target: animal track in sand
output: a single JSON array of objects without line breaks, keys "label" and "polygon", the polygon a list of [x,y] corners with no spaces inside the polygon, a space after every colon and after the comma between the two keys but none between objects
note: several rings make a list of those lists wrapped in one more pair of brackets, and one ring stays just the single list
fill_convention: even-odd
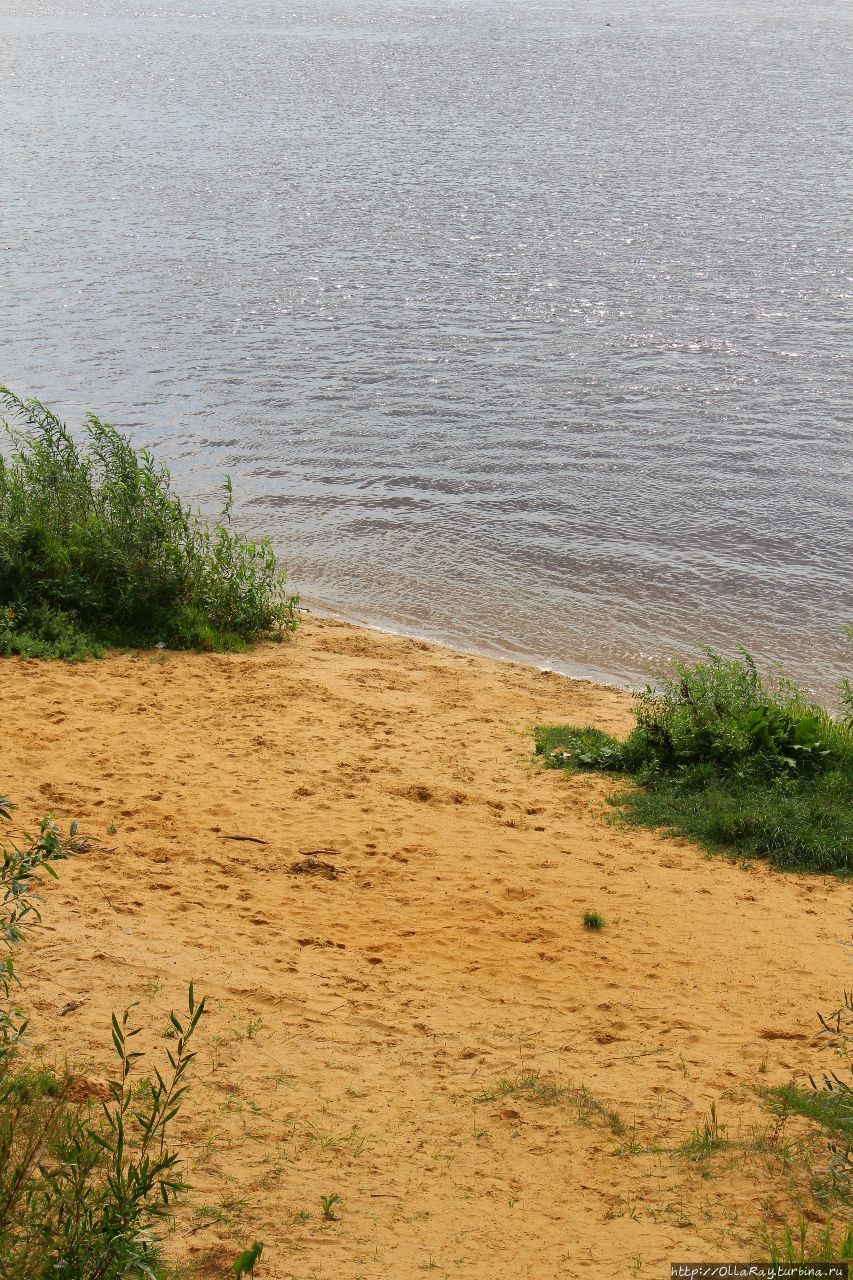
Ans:
[{"label": "animal track in sand", "polygon": [[537,891],[520,886],[509,886],[503,890],[503,896],[512,901],[525,901],[539,896]]}]

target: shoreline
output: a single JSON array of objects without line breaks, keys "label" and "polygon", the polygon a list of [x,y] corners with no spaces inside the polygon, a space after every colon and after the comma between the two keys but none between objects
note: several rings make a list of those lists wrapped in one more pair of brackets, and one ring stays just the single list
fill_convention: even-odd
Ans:
[{"label": "shoreline", "polygon": [[[665,669],[673,661],[702,662],[705,649],[703,645],[688,645],[655,663],[634,678],[620,676],[595,664],[569,660],[555,663],[530,650],[506,647],[481,641],[467,643],[461,638],[451,637],[392,618],[379,618],[346,610],[308,593],[299,592],[299,614],[315,618],[333,620],[377,634],[424,642],[442,649],[562,677],[633,696],[655,683],[655,669]],[[828,710],[833,715],[837,713],[839,683],[818,686],[804,678],[799,683],[806,697]],[[729,644],[711,648],[725,656],[735,656],[745,648],[756,660],[760,670],[770,677],[789,679],[787,669],[772,659],[757,657],[751,645]]]},{"label": "shoreline", "polygon": [[[640,683],[634,684],[592,664],[569,661],[553,665],[531,651],[518,649],[514,651],[498,646],[485,643],[466,645],[461,640],[445,638],[438,634],[392,619],[377,620],[342,610],[307,594],[300,594],[300,613],[311,617],[341,622],[354,627],[384,635],[419,641],[450,651],[560,676],[570,680],[591,684],[599,688],[633,694],[643,687]],[[651,673],[643,679],[651,679]]]}]

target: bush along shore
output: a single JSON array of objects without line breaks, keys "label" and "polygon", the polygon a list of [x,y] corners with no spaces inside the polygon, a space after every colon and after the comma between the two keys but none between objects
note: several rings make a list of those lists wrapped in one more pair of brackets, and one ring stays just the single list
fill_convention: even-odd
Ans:
[{"label": "bush along shore", "polygon": [[637,824],[661,828],[691,838],[712,851],[766,857],[778,868],[853,874],[853,686],[845,679],[839,692],[840,714],[834,717],[786,679],[764,677],[745,649],[733,659],[705,650],[705,660],[694,664],[675,663],[636,699],[634,730],[621,742],[594,727],[543,726],[536,729],[536,751],[548,766],[574,771],[599,770],[630,777],[636,785],[610,798],[623,818]]},{"label": "bush along shore", "polygon": [[145,450],[138,450],[112,426],[89,414],[78,439],[42,402],[17,398],[8,388],[0,387],[0,398],[10,419],[2,423],[9,448],[0,457],[0,655],[78,659],[99,656],[105,647],[149,647],[157,643],[180,649],[239,650],[261,638],[279,638],[298,626],[298,598],[287,593],[286,577],[268,540],[257,542],[230,528],[232,489],[226,478],[221,518],[211,525],[173,493],[168,471]]}]

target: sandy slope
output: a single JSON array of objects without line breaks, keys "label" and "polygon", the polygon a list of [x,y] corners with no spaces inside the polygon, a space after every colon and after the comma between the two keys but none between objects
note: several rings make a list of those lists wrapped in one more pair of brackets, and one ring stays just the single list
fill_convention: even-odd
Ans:
[{"label": "sandy slope", "polygon": [[[179,1248],[205,1275],[224,1275],[236,1249],[256,1237],[267,1242],[262,1277],[327,1278],[657,1276],[670,1258],[746,1256],[755,1226],[791,1209],[774,1160],[737,1150],[697,1164],[673,1153],[715,1101],[732,1137],[744,1145],[768,1123],[749,1090],[820,1065],[827,1054],[815,1037],[815,1009],[832,1007],[849,979],[847,889],[828,879],[775,875],[710,859],[687,845],[610,827],[601,819],[605,782],[542,771],[530,764],[531,726],[542,719],[627,727],[629,699],[614,691],[327,621],[308,620],[294,642],[243,656],[122,657],[82,666],[5,661],[0,789],[15,798],[28,825],[44,811],[77,820],[96,847],[65,864],[25,968],[38,1048],[50,1057],[72,1053],[94,1080],[106,1077],[109,1011],[137,999],[139,1016],[158,1032],[191,976],[211,997],[193,1097],[182,1127],[196,1193],[180,1222]],[[494,1090],[498,1080],[533,1071],[565,1087],[585,1085],[624,1120],[627,1136],[565,1097],[555,1105]],[[316,850],[340,875],[291,874],[305,850]],[[587,905],[607,916],[607,930],[593,935],[580,922]],[[341,1196],[340,1221],[323,1222],[318,1200]]]}]

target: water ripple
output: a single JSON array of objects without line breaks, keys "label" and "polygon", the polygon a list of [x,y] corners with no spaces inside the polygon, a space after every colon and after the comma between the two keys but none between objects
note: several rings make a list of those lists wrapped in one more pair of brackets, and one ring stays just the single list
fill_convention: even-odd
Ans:
[{"label": "water ripple", "polygon": [[647,5],[505,0],[302,0],[212,0],[201,9],[180,0],[7,0],[0,14],[0,83],[6,174],[0,218],[3,379],[76,417],[93,407],[166,456],[181,486],[207,505],[224,470],[234,474],[243,526],[275,540],[307,598],[345,614],[568,669],[637,680],[655,660],[707,641],[726,647],[743,641],[822,691],[829,689],[847,664],[839,629],[853,616],[850,387],[848,19],[841,7],[817,0],[657,0]]}]

